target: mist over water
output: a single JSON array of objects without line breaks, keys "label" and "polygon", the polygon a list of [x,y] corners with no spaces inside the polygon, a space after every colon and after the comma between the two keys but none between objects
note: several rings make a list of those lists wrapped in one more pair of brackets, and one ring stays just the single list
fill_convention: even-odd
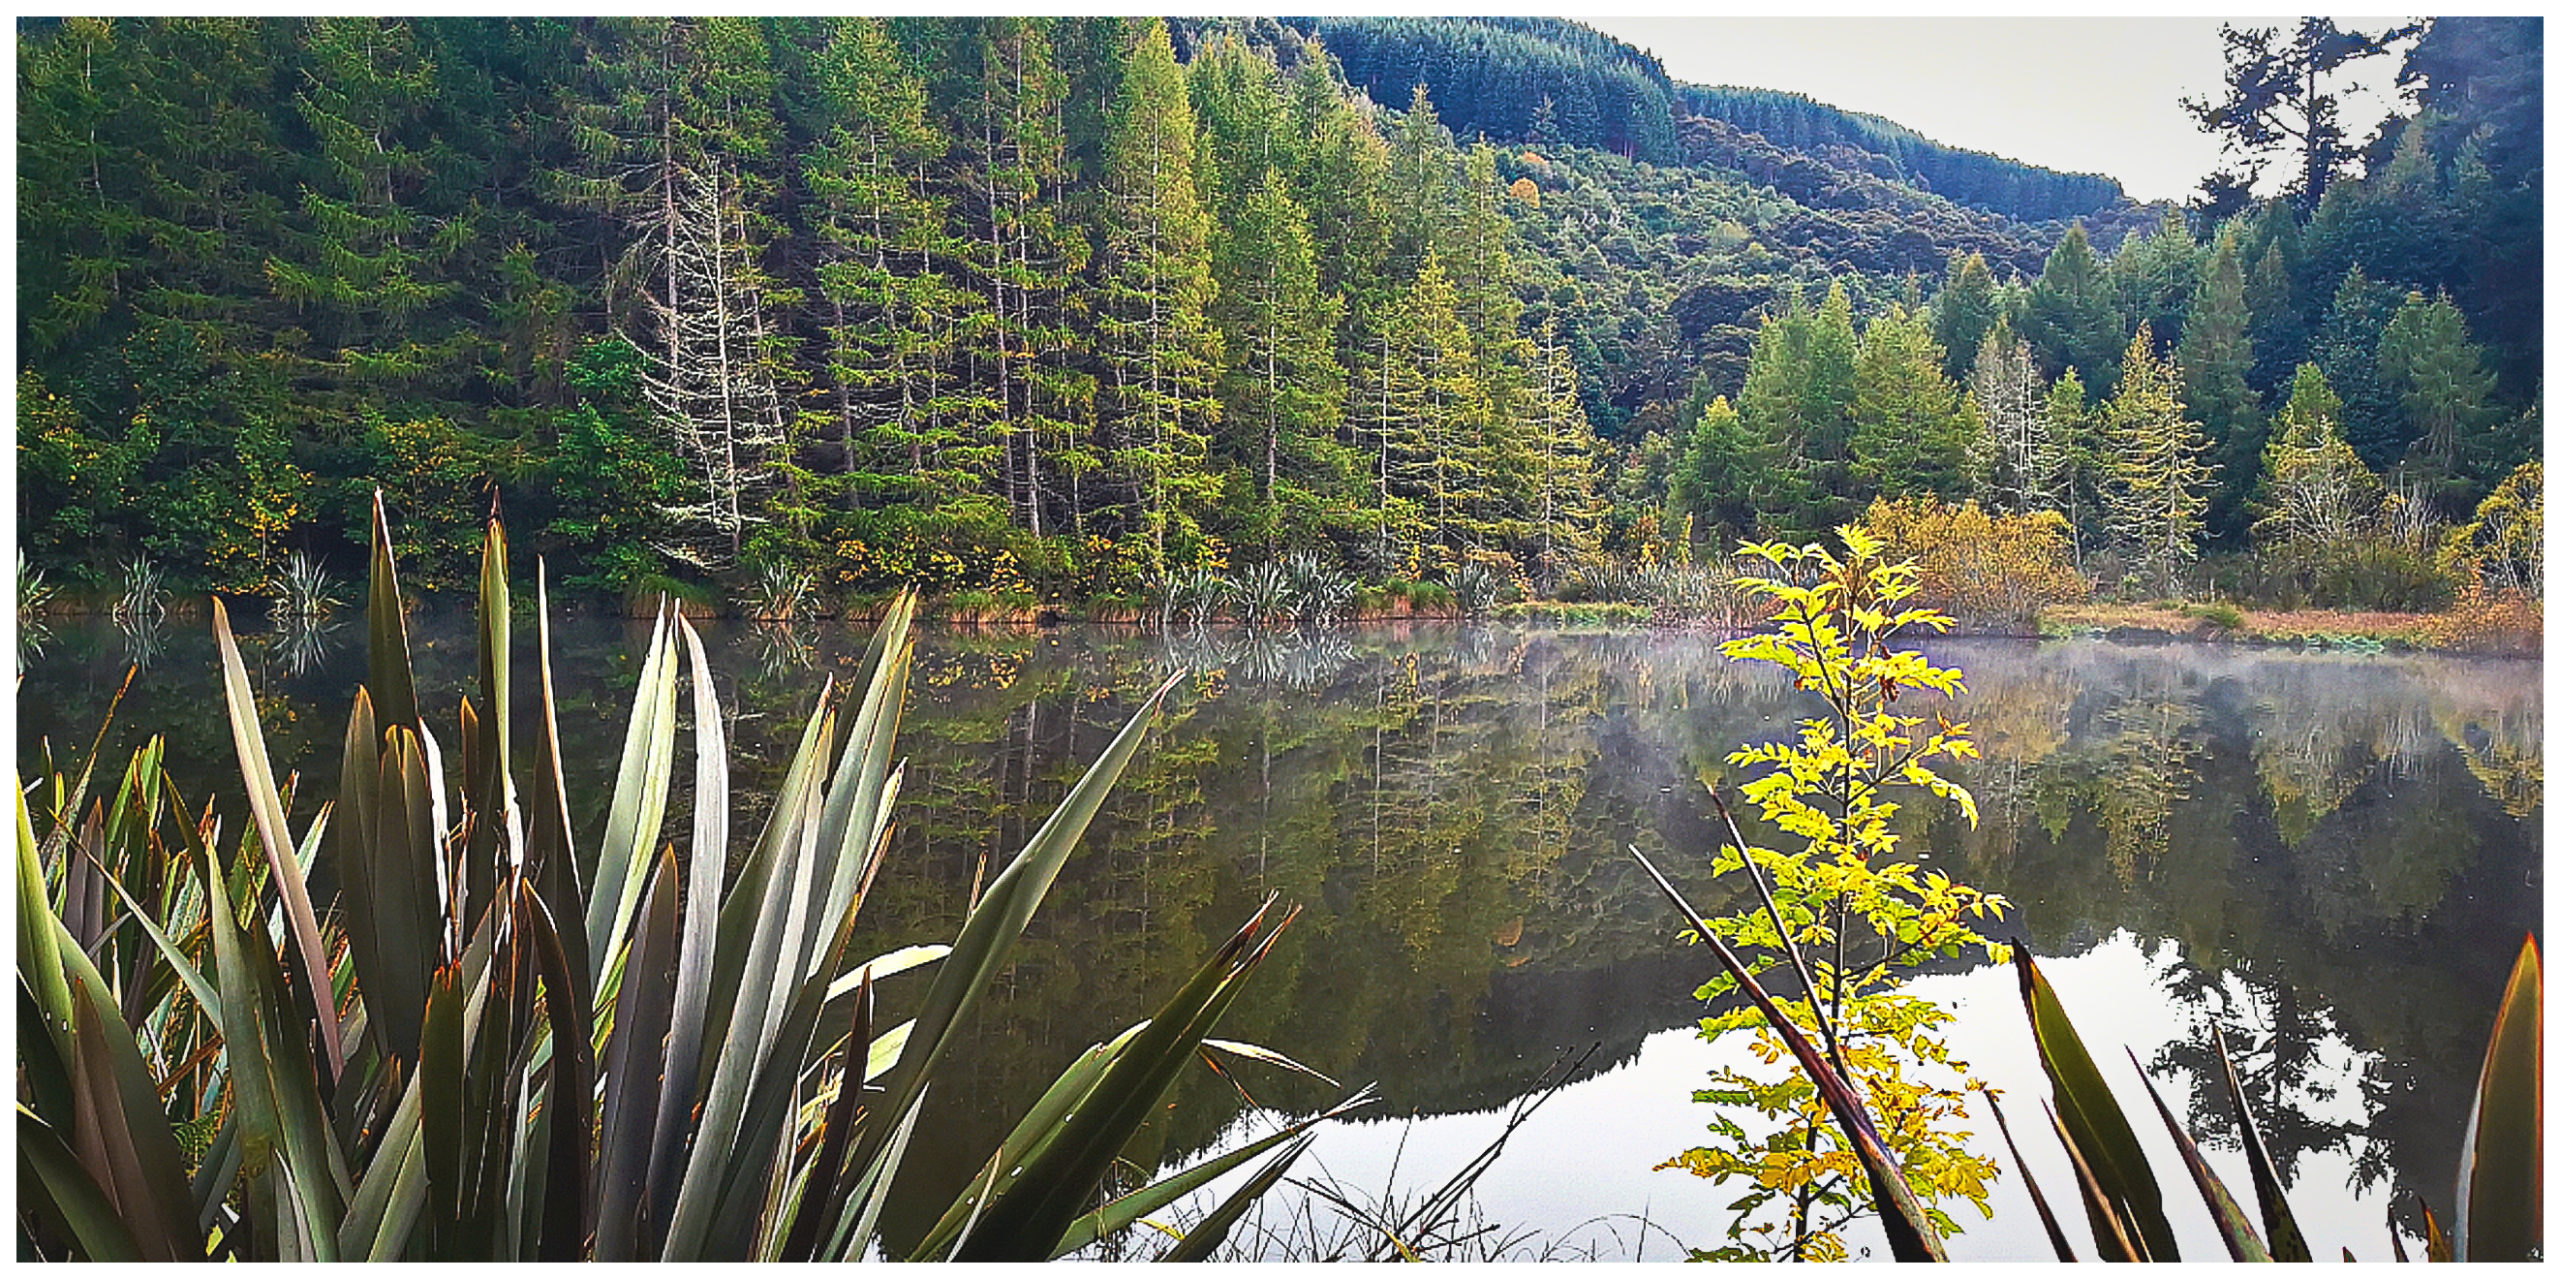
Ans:
[{"label": "mist over water", "polygon": [[[1332,1130],[1310,1158],[1347,1183],[1437,1184],[1500,1126],[1496,1115],[1566,1051],[1599,1044],[1588,1073],[1530,1121],[1482,1191],[1488,1216],[1577,1255],[1632,1256],[1638,1228],[1593,1217],[1641,1213],[1686,1244],[1721,1243],[1720,1206],[1740,1191],[1652,1167],[1698,1139],[1709,1114],[1687,1094],[1742,1045],[1693,1039],[1705,958],[1673,942],[1674,925],[1623,847],[1644,846],[1710,914],[1732,908],[1744,886],[1710,879],[1705,783],[1739,780],[1725,753],[1782,734],[1813,705],[1772,673],[1723,661],[1711,635],[1414,624],[1301,635],[1079,628],[923,635],[901,745],[907,762],[893,849],[856,934],[864,954],[952,935],[978,877],[1002,866],[1165,672],[1191,672],[953,1056],[908,1159],[909,1204],[948,1202],[1031,1100],[1077,1052],[1138,1020],[1270,894],[1306,910],[1220,1029],[1384,1094],[1372,1120]],[[2217,1022],[2241,1059],[2314,1247],[2385,1257],[2384,1213],[2409,1230],[2418,1194],[2443,1205],[2496,994],[2523,935],[2541,929],[2541,664],[2109,643],[1926,642],[1969,686],[1947,718],[1968,723],[1985,756],[1950,770],[1979,801],[1979,827],[1942,802],[1914,802],[1904,850],[2015,903],[1991,935],[2026,940],[2106,1061],[2131,1046],[2217,1157],[2238,1155],[2207,1066]],[[109,626],[57,621],[20,687],[20,770],[78,766],[131,660],[148,658],[108,733],[109,760],[162,732],[190,803],[211,790],[230,830],[243,819],[208,636],[182,621],[141,642]],[[707,626],[751,830],[826,676],[853,673],[867,635],[839,627]],[[347,707],[365,666],[360,627],[244,640],[278,769],[301,771],[298,814],[329,798]],[[647,625],[573,618],[552,627],[572,813],[591,853]],[[1188,1075],[1131,1156],[1182,1160],[1238,1123],[1239,1095],[1298,1114],[1334,1099],[1322,1084],[1246,1061]],[[2042,1091],[2008,974],[1952,964],[1919,980],[1960,1013],[1953,1045],[2025,1115]],[[473,672],[468,619],[425,617],[411,639],[430,724],[448,725]],[[1957,1258],[2037,1257],[2045,1245],[2015,1177],[2003,1177],[1988,1224],[1958,1207]],[[2020,1130],[2039,1171],[2061,1162]],[[1645,1258],[1680,1255],[1654,1230]],[[911,1206],[892,1238],[922,1232]]]}]

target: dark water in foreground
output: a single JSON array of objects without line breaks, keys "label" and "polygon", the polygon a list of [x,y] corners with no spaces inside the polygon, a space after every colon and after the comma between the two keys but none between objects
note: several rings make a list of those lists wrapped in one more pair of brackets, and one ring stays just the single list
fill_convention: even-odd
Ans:
[{"label": "dark water in foreground", "polygon": [[[1526,1124],[1482,1190],[1489,1219],[1539,1233],[1526,1254],[1676,1257],[1666,1238],[1712,1247],[1738,1188],[1651,1168],[1701,1137],[1710,1112],[1687,1095],[1740,1048],[1688,1036],[1705,957],[1670,944],[1671,922],[1623,846],[1657,851],[1711,913],[1735,886],[1707,881],[1703,779],[1724,779],[1728,749],[1781,734],[1801,705],[1778,677],[1722,661],[1710,636],[1414,625],[1305,637],[1161,636],[1107,629],[925,635],[901,745],[908,760],[896,845],[861,924],[867,953],[951,936],[983,860],[1000,866],[1171,665],[1195,672],[1068,869],[932,1098],[909,1163],[913,1203],[947,1202],[1041,1088],[1078,1052],[1141,1018],[1270,893],[1306,911],[1219,1032],[1273,1047],[1349,1083],[1376,1081],[1386,1105],[1330,1132],[1301,1170],[1367,1186],[1436,1184],[1492,1136],[1502,1109],[1567,1049],[1599,1044],[1588,1073]],[[2384,1212],[2408,1234],[2418,1193],[2443,1206],[2493,1004],[2521,938],[2542,926],[2540,663],[2072,643],[1930,643],[1969,678],[1963,708],[1986,758],[1953,771],[1980,801],[1979,829],[1946,806],[1919,806],[1907,847],[2016,904],[2005,926],[2034,945],[2104,1061],[2128,1044],[2207,1138],[2227,1180],[2247,1183],[2209,1076],[2211,1016],[2243,1054],[2315,1252],[2385,1258]],[[238,809],[210,642],[198,623],[171,624],[146,655],[111,627],[55,624],[19,687],[20,770],[84,752],[131,657],[150,659],[117,717],[123,750],[141,724],[168,735],[184,783]],[[706,627],[745,786],[770,786],[827,672],[851,675],[864,637],[837,628]],[[358,628],[318,636],[245,638],[278,766],[311,776],[299,812],[324,799],[363,649]],[[555,660],[579,833],[593,843],[646,625],[557,621]],[[2042,1090],[2007,973],[1950,971],[1921,981],[1961,1012],[1954,1047],[2027,1115]],[[1133,1154],[1176,1160],[1232,1130],[1237,1085],[1196,1069]],[[1960,1206],[1957,1258],[2049,1256],[2014,1175],[1997,1185],[1991,1222]],[[417,623],[421,695],[447,720],[473,669],[466,618]],[[1236,1079],[1261,1102],[1300,1113],[1331,1098],[1323,1085],[1244,1062]],[[2067,1179],[2057,1145],[2020,1133],[2049,1190]],[[2199,1210],[2178,1221],[2188,1257],[2216,1256]],[[2173,1211],[2193,1198],[2163,1144],[2155,1155]],[[1975,1144],[2011,1162],[1981,1113]],[[921,1231],[912,1206],[891,1234]]]}]

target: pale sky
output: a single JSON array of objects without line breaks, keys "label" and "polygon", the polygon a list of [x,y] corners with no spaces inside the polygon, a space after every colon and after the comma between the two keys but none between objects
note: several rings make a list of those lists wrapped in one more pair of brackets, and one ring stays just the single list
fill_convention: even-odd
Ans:
[{"label": "pale sky", "polygon": [[[2053,168],[2112,175],[2136,199],[2186,199],[2222,161],[2218,140],[2206,136],[2177,104],[2180,97],[2219,94],[2223,62],[2218,25],[2290,26],[2296,18],[1772,18],[1647,16],[1579,19],[1657,56],[1674,80],[1784,90],[1895,121],[1936,141]],[[2354,78],[2375,90],[2349,102],[2341,118],[2352,143],[2361,144],[2393,103],[2398,50],[2359,63]],[[2353,30],[2380,31],[2405,19],[2341,20]],[[2292,175],[2279,164],[2260,183],[2269,192]]]}]

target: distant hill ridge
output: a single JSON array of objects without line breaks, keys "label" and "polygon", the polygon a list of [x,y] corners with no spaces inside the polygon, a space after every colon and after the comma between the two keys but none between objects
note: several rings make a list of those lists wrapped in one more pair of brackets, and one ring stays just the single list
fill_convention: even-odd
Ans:
[{"label": "distant hill ridge", "polygon": [[1324,43],[1348,81],[1383,106],[1402,109],[1417,84],[1426,85],[1440,118],[1461,137],[1479,133],[1497,141],[1584,145],[1658,164],[1699,163],[1683,122],[1692,117],[1718,121],[1839,169],[1860,172],[1932,193],[1958,204],[2027,222],[2060,221],[2104,212],[2125,202],[2119,183],[2100,174],[2068,173],[1940,143],[1882,117],[1843,110],[1797,93],[1743,87],[1695,85],[1674,81],[1653,55],[1581,23],[1551,18],[1365,17],[1282,18],[1281,24]]},{"label": "distant hill ridge", "polygon": [[2125,199],[2118,181],[2100,174],[2064,172],[1936,142],[1900,124],[1875,115],[1844,110],[1797,93],[1744,87],[1679,85],[1679,101],[1686,114],[1720,120],[1786,148],[1811,151],[1824,146],[1849,147],[1890,161],[1891,171],[1877,174],[1913,183],[1953,201],[2028,221],[2062,220],[2102,211]]},{"label": "distant hill ridge", "polygon": [[[1402,110],[1416,85],[1426,85],[1441,119],[1461,138],[1477,133],[1502,141],[1559,141],[1602,149],[1656,163],[1679,163],[1674,85],[1654,58],[1582,24],[1548,18],[1349,17],[1283,18],[1283,24],[1321,41],[1349,82],[1383,106]],[[1551,109],[1551,137],[1540,137],[1540,111]]]}]

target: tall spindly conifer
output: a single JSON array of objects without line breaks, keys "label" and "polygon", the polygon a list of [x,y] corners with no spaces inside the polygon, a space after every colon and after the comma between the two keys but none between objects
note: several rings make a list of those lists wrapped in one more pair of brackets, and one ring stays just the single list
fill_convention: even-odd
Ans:
[{"label": "tall spindly conifer", "polygon": [[2120,383],[2103,414],[2103,438],[2113,464],[2109,530],[2126,558],[2128,579],[2172,597],[2180,590],[2188,567],[2196,558],[2207,501],[2216,480],[2206,438],[2182,401],[2177,363],[2156,353],[2148,326],[2140,329],[2122,355]]},{"label": "tall spindly conifer", "polygon": [[1210,224],[1193,177],[1204,165],[1186,85],[1161,21],[1152,21],[1140,33],[1112,105],[1105,140],[1105,211],[1099,327],[1114,416],[1111,463],[1130,485],[1133,521],[1159,570],[1168,563],[1168,544],[1181,549],[1197,539],[1200,512],[1218,493],[1218,478],[1206,465],[1208,440],[1222,409],[1213,392],[1223,361],[1222,341],[1208,314],[1216,289],[1210,270]]},{"label": "tall spindly conifer", "polygon": [[2214,466],[2222,479],[2206,515],[2208,532],[2217,536],[2244,532],[2243,502],[2254,489],[2267,435],[2256,394],[2247,381],[2254,362],[2244,279],[2234,235],[2221,238],[2203,273],[2182,338],[2176,347],[2184,404],[2202,428]]}]

